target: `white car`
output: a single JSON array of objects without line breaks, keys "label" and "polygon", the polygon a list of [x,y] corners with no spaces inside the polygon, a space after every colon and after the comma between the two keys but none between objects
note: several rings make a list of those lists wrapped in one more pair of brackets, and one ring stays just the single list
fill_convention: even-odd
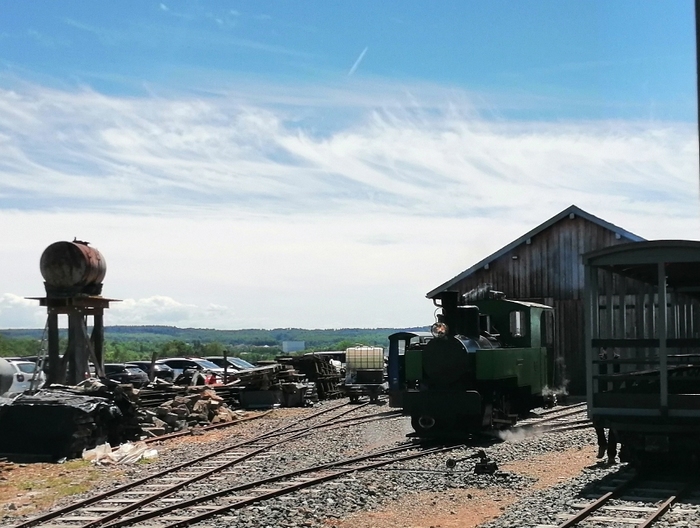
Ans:
[{"label": "white car", "polygon": [[13,381],[8,393],[20,393],[29,390],[30,388],[34,390],[41,388],[45,381],[45,376],[43,371],[39,370],[36,374],[32,385],[32,380],[36,367],[35,363],[29,361],[15,360],[9,360],[8,362],[15,371],[13,375]]}]

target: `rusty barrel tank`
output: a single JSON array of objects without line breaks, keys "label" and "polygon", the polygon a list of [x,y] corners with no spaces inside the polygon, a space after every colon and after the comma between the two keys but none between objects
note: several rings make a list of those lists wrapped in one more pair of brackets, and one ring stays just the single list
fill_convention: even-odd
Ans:
[{"label": "rusty barrel tank", "polygon": [[106,273],[106,261],[100,252],[86,242],[75,240],[71,242],[64,241],[53,243],[44,250],[40,260],[40,269],[45,282],[47,296],[61,297],[79,295],[101,295],[102,283]]}]

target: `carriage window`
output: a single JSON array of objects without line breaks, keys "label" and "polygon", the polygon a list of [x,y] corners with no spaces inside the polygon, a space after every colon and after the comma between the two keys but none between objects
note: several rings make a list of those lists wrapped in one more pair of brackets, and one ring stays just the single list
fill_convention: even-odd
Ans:
[{"label": "carriage window", "polygon": [[526,316],[524,311],[514,311],[510,313],[510,332],[513,337],[524,337],[527,333],[526,320]]}]

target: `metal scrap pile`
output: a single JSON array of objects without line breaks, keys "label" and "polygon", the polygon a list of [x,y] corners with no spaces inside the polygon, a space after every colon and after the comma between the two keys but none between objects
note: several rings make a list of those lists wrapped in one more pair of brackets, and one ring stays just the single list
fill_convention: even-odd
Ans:
[{"label": "metal scrap pile", "polygon": [[186,387],[169,384],[152,385],[142,389],[135,389],[130,385],[104,384],[96,380],[87,380],[77,387],[54,385],[32,395],[22,394],[13,400],[0,398],[0,456],[33,460],[55,460],[80,456],[82,452],[105,442],[116,445],[126,442],[219,423],[235,421],[245,415],[235,408],[249,409],[282,406],[303,406],[315,401],[340,396],[340,376],[329,364],[317,357],[303,357],[238,372],[229,384]]},{"label": "metal scrap pile", "polygon": [[313,383],[316,391],[315,398],[323,400],[337,398],[344,396],[342,388],[342,377],[340,373],[331,363],[328,359],[321,356],[313,355],[304,355],[302,356],[286,356],[278,357],[277,360],[288,368],[293,368],[304,376],[309,382]]},{"label": "metal scrap pile", "polygon": [[[298,373],[292,366],[274,363],[229,374],[229,378],[234,380],[226,384],[206,385],[209,390],[214,391],[230,408],[268,408],[274,406],[302,406],[318,400],[314,383],[303,382],[305,375]],[[200,390],[206,386],[186,386],[163,383],[156,386],[151,385],[138,391],[138,406],[149,408],[157,407],[178,397],[186,397],[194,390]]]},{"label": "metal scrap pile", "polygon": [[298,381],[300,377],[293,367],[276,363],[261,366],[251,369],[239,371],[235,375],[237,382],[237,386],[252,390],[258,390],[279,389],[282,383]]},{"label": "metal scrap pile", "polygon": [[238,389],[238,401],[243,408],[268,408],[273,406],[296,407],[305,405],[310,401],[314,401],[309,384],[304,382],[305,375],[296,371],[291,365],[274,363],[242,371],[235,374],[236,378],[235,385]]}]

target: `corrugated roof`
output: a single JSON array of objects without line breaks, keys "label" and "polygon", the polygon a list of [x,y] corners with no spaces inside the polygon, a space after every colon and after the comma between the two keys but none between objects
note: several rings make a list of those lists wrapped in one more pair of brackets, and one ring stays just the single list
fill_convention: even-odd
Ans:
[{"label": "corrugated roof", "polygon": [[645,239],[593,215],[585,211],[574,205],[567,208],[519,238],[469,268],[426,294],[426,297],[431,298],[437,294],[447,290],[459,282],[487,264],[497,259],[558,222],[572,214],[585,219],[613,232],[623,238],[633,242],[643,242]]}]

